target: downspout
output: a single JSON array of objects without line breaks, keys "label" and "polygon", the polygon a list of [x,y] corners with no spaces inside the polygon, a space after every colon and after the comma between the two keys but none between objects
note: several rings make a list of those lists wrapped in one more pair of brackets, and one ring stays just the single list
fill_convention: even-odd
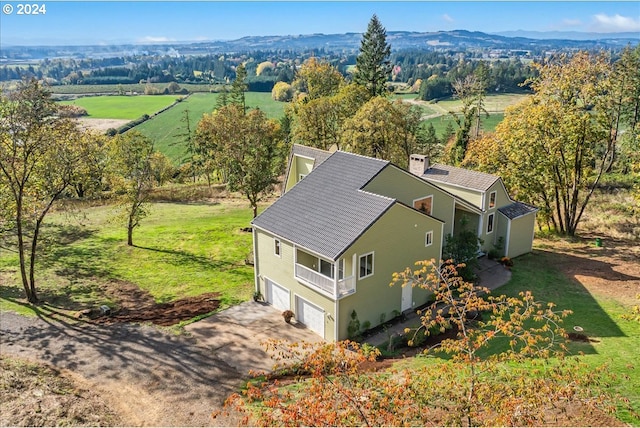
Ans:
[{"label": "downspout", "polygon": [[512,219],[508,219],[507,228],[507,234],[506,232],[507,237],[505,245],[505,256],[508,257],[509,257],[509,251],[510,233]]},{"label": "downspout", "polygon": [[[257,242],[257,231],[256,226],[252,227],[253,237],[253,242],[254,272],[254,276],[255,292],[262,294],[260,290],[259,275],[259,265],[258,261]],[[264,296],[266,296],[266,288],[265,292]]]}]

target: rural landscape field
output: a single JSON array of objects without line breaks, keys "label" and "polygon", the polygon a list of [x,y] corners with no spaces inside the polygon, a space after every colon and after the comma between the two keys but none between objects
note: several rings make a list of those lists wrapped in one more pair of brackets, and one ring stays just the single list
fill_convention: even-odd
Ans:
[{"label": "rural landscape field", "polygon": [[[640,109],[640,43],[631,31],[579,39],[492,34],[462,30],[430,32],[388,31],[375,13],[362,33],[243,37],[236,40],[180,42],[151,37],[148,42],[57,46],[18,43],[0,47],[0,426],[635,426],[640,424]],[[428,183],[434,194],[453,199],[453,211],[445,219],[431,194],[427,208],[384,194],[381,199],[442,228],[442,240],[421,231],[420,251],[440,250],[429,274],[407,261],[391,276],[382,278],[384,252],[374,249],[327,258],[310,238],[292,243],[252,221],[284,200],[297,201],[274,220],[282,234],[316,217],[303,204],[318,195],[300,193],[315,186],[310,179],[336,150],[358,155],[320,183],[335,192],[369,174],[389,180],[383,186],[398,186],[381,160],[406,174],[416,155],[451,175]],[[385,289],[406,283],[431,291],[425,304],[393,307],[375,319],[359,320],[355,309],[342,316],[339,307],[372,293],[368,280]],[[523,241],[517,220],[530,214],[533,245],[512,259],[494,221],[509,219],[505,230]],[[373,204],[351,209],[365,218],[374,209],[372,180],[358,188],[350,203]],[[395,243],[391,230],[377,231],[377,218],[350,245],[369,232],[372,247]],[[311,229],[328,242],[342,212],[331,212]],[[284,303],[272,275],[292,275],[297,284]],[[347,325],[348,340],[324,341],[340,331],[338,317]],[[320,332],[304,316],[313,309],[321,312]],[[457,173],[465,179],[461,197],[449,186]],[[495,183],[504,183],[505,206],[497,205]],[[314,283],[328,280],[336,295]],[[346,295],[337,293],[349,280],[354,286]],[[273,271],[259,270],[266,260],[273,260]],[[331,295],[333,311],[319,307]],[[475,188],[482,188],[480,202],[475,202]],[[363,220],[352,215],[350,228]],[[479,217],[468,229],[469,214]],[[325,336],[325,323],[336,330]],[[14,11],[5,7],[3,20]]]}]

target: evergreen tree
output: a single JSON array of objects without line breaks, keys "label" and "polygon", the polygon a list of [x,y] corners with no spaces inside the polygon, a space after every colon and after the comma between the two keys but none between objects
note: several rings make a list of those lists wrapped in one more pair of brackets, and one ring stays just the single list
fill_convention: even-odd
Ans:
[{"label": "evergreen tree", "polygon": [[236,78],[232,84],[231,90],[228,98],[229,104],[237,105],[241,108],[243,112],[246,112],[245,94],[244,94],[247,89],[246,79],[247,77],[247,72],[245,66],[241,63],[236,69]]},{"label": "evergreen tree", "polygon": [[390,74],[392,67],[389,59],[391,50],[390,45],[386,43],[386,31],[378,19],[378,17],[374,14],[370,22],[361,42],[360,52],[356,60],[356,71],[354,75],[354,81],[358,84],[366,87],[369,93],[370,97],[384,95],[386,91],[386,83]]}]

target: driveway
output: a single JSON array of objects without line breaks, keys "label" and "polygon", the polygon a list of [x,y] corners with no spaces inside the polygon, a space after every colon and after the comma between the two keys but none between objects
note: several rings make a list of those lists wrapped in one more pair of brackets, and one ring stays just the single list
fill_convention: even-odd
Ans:
[{"label": "driveway", "polygon": [[219,408],[230,393],[235,392],[250,370],[269,370],[273,363],[260,344],[263,339],[276,338],[292,340],[320,340],[318,336],[300,326],[285,324],[279,312],[270,306],[252,302],[247,302],[188,326],[186,335],[174,335],[152,326],[129,325],[123,324],[107,326],[78,324],[77,320],[26,317],[7,312],[0,313],[0,353],[45,362],[57,368],[71,371],[81,383],[101,394],[112,408],[122,415],[126,425],[149,426],[183,426],[234,425],[232,420],[211,420],[210,413]]}]

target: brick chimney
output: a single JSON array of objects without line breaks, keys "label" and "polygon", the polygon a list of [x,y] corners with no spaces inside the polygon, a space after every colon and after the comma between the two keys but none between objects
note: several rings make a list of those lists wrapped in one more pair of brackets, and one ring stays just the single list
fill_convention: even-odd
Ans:
[{"label": "brick chimney", "polygon": [[429,157],[425,155],[413,154],[410,157],[409,172],[417,176],[421,177],[424,173],[429,167]]}]

